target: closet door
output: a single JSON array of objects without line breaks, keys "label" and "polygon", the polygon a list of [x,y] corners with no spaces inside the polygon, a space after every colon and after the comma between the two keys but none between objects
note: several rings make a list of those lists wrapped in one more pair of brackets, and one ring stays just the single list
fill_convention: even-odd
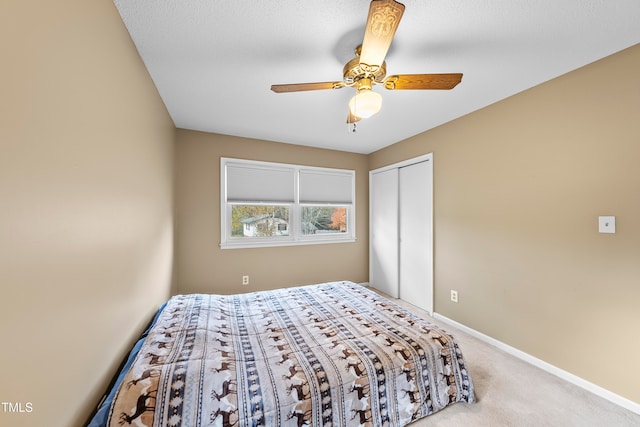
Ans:
[{"label": "closet door", "polygon": [[371,174],[370,188],[370,284],[375,288],[393,297],[398,298],[399,285],[398,280],[399,275],[398,262],[398,169],[391,169]]},{"label": "closet door", "polygon": [[399,298],[406,301],[431,313],[433,309],[432,271],[433,267],[432,244],[432,161],[424,161],[399,168],[399,180],[398,184],[399,198]]}]

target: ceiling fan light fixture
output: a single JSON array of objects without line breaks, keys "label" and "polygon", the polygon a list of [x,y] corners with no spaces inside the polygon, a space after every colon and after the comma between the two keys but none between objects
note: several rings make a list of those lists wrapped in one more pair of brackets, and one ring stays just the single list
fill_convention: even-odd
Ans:
[{"label": "ceiling fan light fixture", "polygon": [[387,90],[451,90],[462,80],[462,73],[434,74],[411,74],[386,76],[386,64],[385,59],[405,9],[404,5],[395,0],[371,0],[362,44],[356,48],[355,53],[356,57],[347,62],[343,68],[343,80],[325,82],[285,84],[271,85],[271,91],[278,93],[295,92],[332,89],[339,89],[345,87],[356,89],[356,95],[352,97],[348,104],[349,112],[346,122],[351,125],[362,119],[369,118],[380,111],[382,102],[381,95],[373,92],[373,86],[377,84],[381,85]]},{"label": "ceiling fan light fixture", "polygon": [[380,111],[382,103],[382,96],[370,89],[362,89],[353,97],[352,97],[349,103],[349,109],[354,116],[361,118],[368,118]]}]

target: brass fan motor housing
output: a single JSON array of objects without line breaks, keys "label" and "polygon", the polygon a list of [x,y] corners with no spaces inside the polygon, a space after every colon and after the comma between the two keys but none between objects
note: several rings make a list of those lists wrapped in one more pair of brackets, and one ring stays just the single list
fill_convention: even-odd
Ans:
[{"label": "brass fan motor housing", "polygon": [[359,46],[355,49],[356,57],[350,60],[343,68],[343,80],[348,83],[357,81],[363,78],[369,78],[377,83],[382,83],[386,75],[386,62],[383,61],[380,66],[371,66],[360,62],[360,56],[361,46]]}]

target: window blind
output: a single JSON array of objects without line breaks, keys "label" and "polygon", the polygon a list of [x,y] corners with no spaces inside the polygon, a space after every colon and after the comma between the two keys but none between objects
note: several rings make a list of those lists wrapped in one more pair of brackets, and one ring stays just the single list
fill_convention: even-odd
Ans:
[{"label": "window blind", "polygon": [[246,164],[227,163],[226,167],[227,201],[278,202],[293,203],[295,198],[295,168],[268,167]]},{"label": "window blind", "polygon": [[354,175],[352,172],[330,171],[311,169],[301,169],[299,172],[299,199],[300,203],[346,204],[353,204],[353,191]]}]

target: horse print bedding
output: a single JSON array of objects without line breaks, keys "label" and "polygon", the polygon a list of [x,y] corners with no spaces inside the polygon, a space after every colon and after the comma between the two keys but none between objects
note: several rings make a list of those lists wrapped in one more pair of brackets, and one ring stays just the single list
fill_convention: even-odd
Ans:
[{"label": "horse print bedding", "polygon": [[334,282],[321,284],[235,295],[177,295],[167,302],[116,392],[109,413],[108,426],[117,426],[402,426],[433,413],[455,402],[474,402],[475,398],[472,381],[458,345],[449,334],[368,289],[350,282]]}]

